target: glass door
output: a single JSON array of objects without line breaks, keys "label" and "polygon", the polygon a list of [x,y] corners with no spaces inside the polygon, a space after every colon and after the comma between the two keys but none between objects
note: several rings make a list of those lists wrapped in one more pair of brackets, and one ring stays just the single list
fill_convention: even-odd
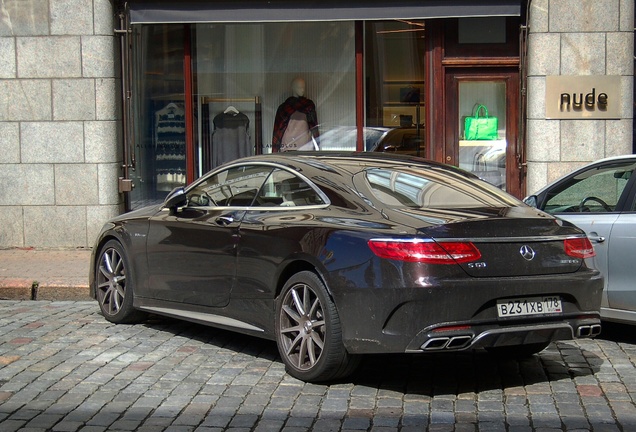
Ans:
[{"label": "glass door", "polygon": [[473,172],[481,178],[502,189],[506,190],[506,107],[505,82],[500,80],[491,81],[462,81],[458,82],[459,116],[457,128],[460,132],[458,143],[458,164],[460,168]]},{"label": "glass door", "polygon": [[491,74],[456,71],[447,74],[447,99],[445,161],[473,173],[492,184],[517,196],[522,193],[520,171],[516,163],[518,102],[518,76],[516,72]]}]

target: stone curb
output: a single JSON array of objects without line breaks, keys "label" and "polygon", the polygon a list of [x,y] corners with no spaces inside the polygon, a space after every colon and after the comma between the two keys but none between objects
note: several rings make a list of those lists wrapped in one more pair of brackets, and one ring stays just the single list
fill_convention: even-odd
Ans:
[{"label": "stone curb", "polygon": [[49,281],[39,282],[31,279],[17,278],[0,278],[0,300],[44,300],[59,301],[63,300],[70,301],[82,301],[91,300],[88,284],[84,282],[63,282]]}]

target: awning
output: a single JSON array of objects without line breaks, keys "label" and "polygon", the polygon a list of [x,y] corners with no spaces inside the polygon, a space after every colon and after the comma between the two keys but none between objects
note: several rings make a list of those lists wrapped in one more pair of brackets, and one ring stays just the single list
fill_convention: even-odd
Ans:
[{"label": "awning", "polygon": [[174,23],[189,23],[270,22],[379,20],[394,19],[415,19],[508,16],[519,16],[521,11],[521,0],[385,0],[308,0],[245,0],[193,1],[131,0],[129,3],[131,24]]}]

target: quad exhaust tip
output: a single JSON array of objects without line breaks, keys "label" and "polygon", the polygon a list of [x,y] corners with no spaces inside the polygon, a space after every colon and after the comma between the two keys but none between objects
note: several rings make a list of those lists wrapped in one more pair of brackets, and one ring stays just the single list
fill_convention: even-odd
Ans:
[{"label": "quad exhaust tip", "polygon": [[[474,338],[472,335],[461,335],[457,336],[448,336],[432,338],[425,342],[421,347],[422,350],[427,351],[456,350],[464,348],[470,345]],[[576,330],[576,338],[591,338],[597,336],[601,333],[601,324],[593,324],[591,325],[585,325],[579,326]]]},{"label": "quad exhaust tip", "polygon": [[579,326],[576,333],[578,338],[589,338],[594,337],[600,334],[601,332],[601,325],[599,324],[594,324],[592,325],[587,325]]},{"label": "quad exhaust tip", "polygon": [[445,350],[460,349],[465,347],[469,345],[473,338],[473,336],[469,335],[464,335],[460,336],[448,337],[443,337],[435,338],[428,340],[421,348],[428,351]]}]

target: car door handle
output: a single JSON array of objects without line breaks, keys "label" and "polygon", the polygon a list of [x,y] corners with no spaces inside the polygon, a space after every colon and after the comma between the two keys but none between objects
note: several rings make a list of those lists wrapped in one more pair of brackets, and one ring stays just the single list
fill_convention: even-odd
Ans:
[{"label": "car door handle", "polygon": [[605,241],[605,237],[601,236],[588,236],[591,242],[592,241],[596,243],[602,243]]},{"label": "car door handle", "polygon": [[220,216],[216,218],[215,222],[219,225],[224,225],[222,226],[228,225],[234,222],[234,218],[230,216]]}]

